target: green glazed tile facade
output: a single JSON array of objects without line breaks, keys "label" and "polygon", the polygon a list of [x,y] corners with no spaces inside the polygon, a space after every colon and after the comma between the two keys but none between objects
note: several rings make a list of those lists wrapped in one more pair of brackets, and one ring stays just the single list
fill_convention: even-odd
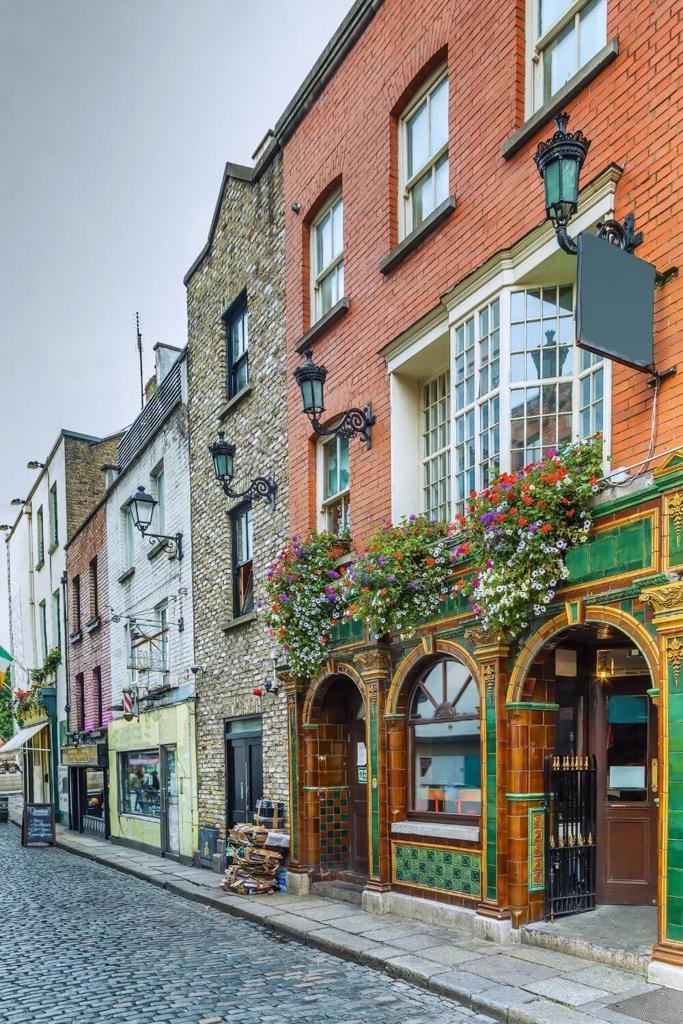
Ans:
[{"label": "green glazed tile facade", "polygon": [[496,735],[495,692],[493,688],[489,687],[486,694],[486,750],[485,765],[487,788],[487,797],[485,810],[487,823],[486,842],[487,887],[486,895],[489,900],[496,901],[497,889],[496,823],[497,818],[496,785],[497,781],[496,762]]},{"label": "green glazed tile facade", "polygon": [[446,849],[393,843],[394,873],[396,881],[403,884],[479,898],[481,894],[481,871],[479,854],[451,851]]},{"label": "green glazed tile facade", "polygon": [[[679,520],[677,525],[676,518],[670,514],[668,523],[669,527],[668,548],[669,563],[672,567],[683,565],[683,524]],[[670,509],[672,500],[670,497],[669,502]],[[676,503],[676,495],[672,499]]]},{"label": "green glazed tile facade", "polygon": [[370,786],[371,800],[371,850],[372,854],[371,873],[372,877],[379,877],[380,867],[380,842],[379,838],[380,830],[379,807],[378,768],[378,731],[377,700],[369,700],[370,753],[370,776],[371,782]]},{"label": "green glazed tile facade", "polygon": [[289,714],[289,747],[291,790],[290,798],[291,842],[291,854],[296,860],[299,850],[298,803],[298,751],[296,721],[296,707],[290,701]]},{"label": "green glazed tile facade", "polygon": [[683,667],[677,679],[673,664],[668,663],[668,693],[669,742],[668,759],[669,787],[669,809],[667,843],[667,892],[666,915],[666,937],[671,940],[683,942]]},{"label": "green glazed tile facade", "polygon": [[347,869],[349,865],[349,791],[347,787],[319,789],[319,817],[320,865],[322,869]]},{"label": "green glazed tile facade", "polygon": [[631,523],[593,534],[584,545],[569,550],[566,555],[566,564],[569,570],[568,584],[593,581],[615,575],[647,568],[651,564],[652,554],[652,518],[649,516]]}]

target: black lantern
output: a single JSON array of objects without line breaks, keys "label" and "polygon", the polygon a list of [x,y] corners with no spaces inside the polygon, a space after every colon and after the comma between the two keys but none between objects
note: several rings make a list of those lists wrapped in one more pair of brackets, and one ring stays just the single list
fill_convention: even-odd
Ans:
[{"label": "black lantern", "polygon": [[131,513],[135,527],[144,535],[150,527],[154,511],[157,501],[149,494],[145,491],[143,486],[139,486],[136,493],[130,503]]},{"label": "black lantern", "polygon": [[324,398],[324,384],[327,374],[326,368],[315,364],[312,359],[312,351],[305,352],[306,362],[294,371],[294,376],[301,392],[302,408],[308,417],[315,432],[321,436],[337,435],[349,438],[355,435],[363,436],[367,449],[371,449],[371,428],[377,420],[372,414],[371,403],[367,404],[364,409],[354,408],[344,411],[334,427],[330,428],[325,427],[320,423],[319,416],[325,411]]},{"label": "black lantern", "polygon": [[225,441],[224,433],[219,431],[218,440],[209,449],[213,462],[214,472],[217,480],[222,483],[230,483],[234,474],[234,464],[235,446]]},{"label": "black lantern", "polygon": [[[565,112],[555,116],[556,131],[552,137],[539,143],[534,159],[544,183],[546,215],[554,225],[559,245],[566,252],[572,255],[578,255],[578,246],[567,232],[567,225],[578,209],[580,172],[591,143],[580,129],[574,133],[566,131],[570,115]],[[630,213],[622,223],[612,219],[598,224],[597,236],[632,253],[642,239],[642,234],[635,233],[634,216]]]},{"label": "black lantern", "polygon": [[155,507],[158,503],[151,495],[146,492],[143,486],[138,486],[137,490],[129,503],[130,512],[134,525],[140,532],[152,544],[159,542],[161,546],[170,553],[177,554],[178,558],[182,560],[182,533],[177,533],[173,535],[161,535],[149,533]]},{"label": "black lantern", "polygon": [[212,459],[214,471],[216,478],[222,485],[225,496],[246,501],[265,500],[269,503],[271,509],[275,510],[275,498],[277,486],[272,476],[254,478],[246,489],[241,492],[234,491],[230,486],[234,475],[234,459],[236,451],[236,446],[226,441],[223,432],[219,432],[217,441],[208,447]]}]

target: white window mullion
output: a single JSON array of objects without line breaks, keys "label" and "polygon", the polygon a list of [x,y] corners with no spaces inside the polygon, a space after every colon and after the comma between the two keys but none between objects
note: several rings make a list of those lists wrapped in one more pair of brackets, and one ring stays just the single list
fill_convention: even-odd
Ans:
[{"label": "white window mullion", "polygon": [[510,405],[510,288],[504,288],[500,294],[501,365],[500,375],[500,472],[510,472],[510,450],[511,446]]}]

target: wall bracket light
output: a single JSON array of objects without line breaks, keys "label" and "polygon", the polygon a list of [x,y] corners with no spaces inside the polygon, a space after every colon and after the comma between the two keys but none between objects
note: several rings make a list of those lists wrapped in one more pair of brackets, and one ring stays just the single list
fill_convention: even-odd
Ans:
[{"label": "wall bracket light", "polygon": [[354,407],[343,412],[334,427],[326,427],[321,424],[319,417],[325,409],[324,400],[324,384],[327,374],[326,368],[315,364],[312,359],[312,351],[305,352],[306,362],[294,371],[294,376],[301,392],[303,410],[307,415],[316,434],[323,436],[338,436],[349,438],[357,435],[362,437],[368,450],[372,447],[371,429],[377,419],[372,413],[371,402],[362,409]]},{"label": "wall bracket light", "polygon": [[234,458],[236,450],[236,446],[226,441],[223,432],[219,432],[217,441],[209,447],[216,478],[223,487],[224,494],[228,497],[251,502],[261,500],[267,501],[270,506],[271,510],[275,510],[275,501],[277,486],[273,476],[260,476],[253,479],[244,491],[239,492],[232,489],[231,484],[234,474]]},{"label": "wall bracket light", "polygon": [[149,532],[155,507],[158,503],[152,496],[145,491],[143,486],[138,486],[137,491],[129,502],[129,506],[134,525],[140,532],[152,544],[159,541],[164,549],[170,553],[175,553],[180,561],[183,554],[181,532],[173,535],[162,535]]}]

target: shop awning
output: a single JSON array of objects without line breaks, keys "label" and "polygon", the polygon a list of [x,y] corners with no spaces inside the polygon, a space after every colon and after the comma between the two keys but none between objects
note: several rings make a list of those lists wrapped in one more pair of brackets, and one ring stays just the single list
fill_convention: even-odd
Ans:
[{"label": "shop awning", "polygon": [[0,757],[4,757],[7,754],[18,750],[22,747],[37,733],[45,727],[48,723],[44,721],[22,729],[12,737],[4,746],[0,747]]}]

